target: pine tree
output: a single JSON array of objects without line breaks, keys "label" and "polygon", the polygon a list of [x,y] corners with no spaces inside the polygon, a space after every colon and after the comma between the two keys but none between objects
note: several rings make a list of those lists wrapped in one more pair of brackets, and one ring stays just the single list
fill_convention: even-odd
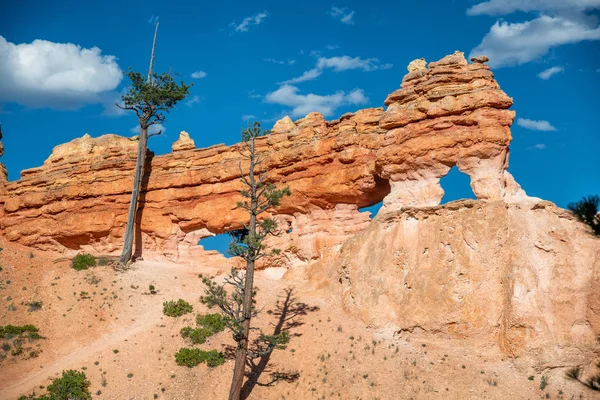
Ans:
[{"label": "pine tree", "polygon": [[191,86],[181,82],[177,84],[170,72],[158,74],[153,72],[154,56],[158,26],[157,22],[155,32],[149,69],[147,79],[140,73],[130,69],[126,74],[132,83],[125,94],[121,98],[123,104],[115,104],[121,109],[135,112],[139,122],[140,130],[139,140],[132,192],[128,213],[123,250],[118,263],[123,266],[128,264],[132,258],[135,229],[135,221],[138,207],[141,185],[145,171],[148,138],[162,133],[162,131],[148,135],[148,129],[153,125],[161,125],[166,119],[166,114],[180,101],[187,97]]},{"label": "pine tree", "polygon": [[[249,163],[249,171],[247,176],[242,173],[242,167],[240,163],[241,180],[244,187],[240,193],[246,199],[237,205],[249,213],[249,223],[244,225],[244,229],[236,232],[228,250],[231,255],[241,257],[246,263],[245,274],[234,269],[225,279],[225,283],[221,285],[208,278],[202,278],[206,288],[205,294],[200,300],[210,308],[217,307],[221,312],[227,327],[232,331],[233,338],[237,343],[234,371],[228,400],[240,400],[247,357],[256,358],[269,354],[275,349],[286,345],[289,340],[288,333],[284,331],[277,335],[265,335],[261,333],[255,342],[257,348],[249,350],[249,336],[251,329],[251,319],[258,313],[255,305],[254,274],[255,262],[266,256],[280,253],[276,248],[268,252],[264,243],[266,237],[277,233],[277,222],[270,218],[258,220],[258,216],[269,209],[278,206],[282,197],[290,194],[289,188],[277,189],[273,183],[267,181],[267,171],[258,171],[265,158],[265,154],[257,154],[256,139],[269,132],[260,130],[260,124],[257,122],[242,131],[244,151],[239,151]],[[225,289],[226,285],[233,286],[231,295]]]}]

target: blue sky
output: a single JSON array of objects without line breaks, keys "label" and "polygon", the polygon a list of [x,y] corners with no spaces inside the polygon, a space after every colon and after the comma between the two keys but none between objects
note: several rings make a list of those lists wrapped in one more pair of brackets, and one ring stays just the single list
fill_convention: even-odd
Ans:
[{"label": "blue sky", "polygon": [[[121,72],[130,66],[137,70],[147,71],[154,27],[153,22],[160,21],[154,70],[178,72],[185,81],[194,82],[190,97],[168,116],[164,135],[150,139],[149,147],[158,154],[165,154],[182,129],[189,132],[198,147],[239,141],[240,129],[250,120],[260,120],[266,129],[285,114],[297,119],[309,111],[323,111],[329,120],[359,108],[382,106],[386,95],[398,88],[410,60],[423,57],[432,62],[457,50],[472,54],[486,53],[500,86],[514,99],[515,120],[509,169],[528,194],[552,201],[562,206],[587,194],[600,193],[600,98],[600,0],[521,0],[400,2],[396,1],[365,2],[281,1],[160,2],[151,0],[122,2],[40,1],[23,0],[4,6],[0,18],[0,114],[6,151],[1,161],[7,165],[10,180],[18,179],[20,170],[41,165],[55,146],[88,133],[95,137],[109,132],[130,136],[137,122],[132,114],[119,115],[112,105],[128,82]],[[468,180],[457,175],[441,182],[450,199],[471,196]]]}]

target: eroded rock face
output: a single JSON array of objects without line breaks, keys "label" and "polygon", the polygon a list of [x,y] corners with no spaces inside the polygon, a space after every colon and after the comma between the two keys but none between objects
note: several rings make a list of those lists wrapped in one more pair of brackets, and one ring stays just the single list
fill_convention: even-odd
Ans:
[{"label": "eroded rock face", "polygon": [[192,150],[196,148],[194,142],[186,131],[181,131],[178,140],[173,143],[172,146],[172,151],[175,152],[179,151]]},{"label": "eroded rock face", "polygon": [[600,240],[569,213],[548,202],[526,203],[487,202],[466,200],[436,207],[416,208],[380,213],[367,229],[345,242],[336,265],[342,282],[344,303],[347,310],[359,316],[365,323],[378,327],[392,327],[398,336],[419,335],[450,339],[468,339],[469,346],[493,346],[525,366],[533,366],[539,370],[567,365],[583,365],[592,361],[598,348],[596,339],[600,330]]},{"label": "eroded rock face", "polygon": [[[275,123],[271,134],[258,140],[258,150],[267,156],[264,165],[271,179],[282,186],[289,186],[292,192],[273,213],[296,224],[291,237],[300,260],[309,260],[329,247],[339,245],[367,220],[356,210],[383,201],[386,210],[396,210],[406,206],[430,206],[438,204],[444,193],[438,181],[455,165],[471,177],[471,185],[477,198],[487,200],[524,201],[528,199],[507,171],[510,128],[515,112],[508,110],[513,101],[501,90],[483,61],[469,65],[461,52],[428,64],[423,59],[412,62],[400,88],[388,96],[385,103],[388,107],[367,109],[344,115],[339,120],[327,121],[317,112],[295,121],[287,117]],[[42,249],[62,251],[77,251],[83,248],[96,253],[119,253],[125,226],[138,140],[108,134],[96,139],[86,136],[56,147],[43,166],[23,171],[21,180],[5,184],[5,194],[0,196],[0,233],[9,240]],[[188,134],[184,132],[173,145],[173,153],[159,156],[149,154],[139,216],[141,232],[136,240],[138,253],[147,259],[165,257],[176,260],[190,257],[199,232],[220,233],[239,228],[247,216],[235,206],[240,197],[239,166],[248,169],[238,153],[239,145],[197,149]],[[321,240],[314,227],[335,225],[324,232],[337,240]],[[310,244],[301,243],[303,235],[308,235]],[[353,217],[339,218],[344,212]],[[298,261],[290,258],[288,266]]]}]

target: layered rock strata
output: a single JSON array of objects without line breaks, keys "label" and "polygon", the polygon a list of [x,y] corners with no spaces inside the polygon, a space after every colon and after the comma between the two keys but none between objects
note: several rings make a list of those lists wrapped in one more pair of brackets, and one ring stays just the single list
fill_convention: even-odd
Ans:
[{"label": "layered rock strata", "polygon": [[[513,101],[500,89],[488,67],[480,62],[469,64],[459,52],[428,65],[422,59],[412,63],[400,87],[385,100],[386,108],[371,108],[344,115],[338,120],[326,121],[320,113],[312,113],[296,122],[286,117],[275,124],[271,134],[258,140],[258,151],[267,156],[263,166],[273,181],[283,186],[289,186],[292,192],[273,213],[291,218],[292,240],[310,238],[310,244],[299,245],[299,259],[310,259],[324,247],[334,245],[330,240],[320,240],[314,226],[335,226],[337,245],[354,232],[366,219],[357,209],[383,201],[387,211],[408,206],[438,205],[444,193],[438,181],[455,165],[469,176],[477,199],[514,201],[527,198],[507,171],[508,147],[511,139],[510,128],[515,112],[508,110]],[[9,240],[41,249],[64,251],[84,249],[98,253],[116,253],[120,249],[126,219],[137,144],[136,140],[114,135],[105,135],[94,139],[87,135],[69,143],[57,146],[43,166],[23,171],[20,180],[5,184],[5,193],[0,198],[0,233]],[[199,236],[220,233],[241,227],[246,215],[235,206],[239,198],[239,165],[248,170],[238,152],[240,145],[220,145],[198,150],[187,133],[183,132],[170,154],[149,157],[139,217],[141,232],[137,240],[138,250],[147,258],[163,257],[178,259],[194,250]],[[341,208],[347,215],[341,219],[336,216]]]}]

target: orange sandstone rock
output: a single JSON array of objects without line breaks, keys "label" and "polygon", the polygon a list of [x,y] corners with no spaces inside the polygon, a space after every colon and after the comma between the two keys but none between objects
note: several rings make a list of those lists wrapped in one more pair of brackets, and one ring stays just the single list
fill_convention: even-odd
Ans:
[{"label": "orange sandstone rock", "polygon": [[[500,89],[488,67],[481,62],[469,65],[461,52],[428,64],[423,59],[412,62],[400,88],[385,99],[386,108],[366,109],[344,115],[338,120],[326,121],[320,113],[312,113],[296,121],[286,117],[275,124],[270,135],[258,140],[258,151],[266,156],[263,168],[268,169],[270,179],[282,186],[289,186],[293,194],[271,213],[290,222],[292,247],[287,266],[314,259],[326,249],[338,245],[365,226],[366,217],[357,209],[383,201],[387,211],[409,206],[430,206],[439,204],[444,192],[438,181],[455,165],[470,177],[473,190],[478,199],[514,201],[528,199],[507,171],[510,128],[515,112],[508,110],[513,101]],[[3,183],[0,169],[0,233],[9,240],[41,249],[69,252],[84,250],[96,253],[118,254],[122,242],[138,141],[112,134],[94,138],[86,136],[56,147],[43,166],[23,171],[19,181]],[[248,167],[238,152],[239,145],[197,149],[187,133],[183,132],[173,146],[173,153],[159,156],[149,155],[138,218],[140,230],[137,240],[137,254],[147,258],[182,260],[198,255],[197,238],[240,228],[248,216],[235,206],[240,197],[239,167],[246,171]]]}]

